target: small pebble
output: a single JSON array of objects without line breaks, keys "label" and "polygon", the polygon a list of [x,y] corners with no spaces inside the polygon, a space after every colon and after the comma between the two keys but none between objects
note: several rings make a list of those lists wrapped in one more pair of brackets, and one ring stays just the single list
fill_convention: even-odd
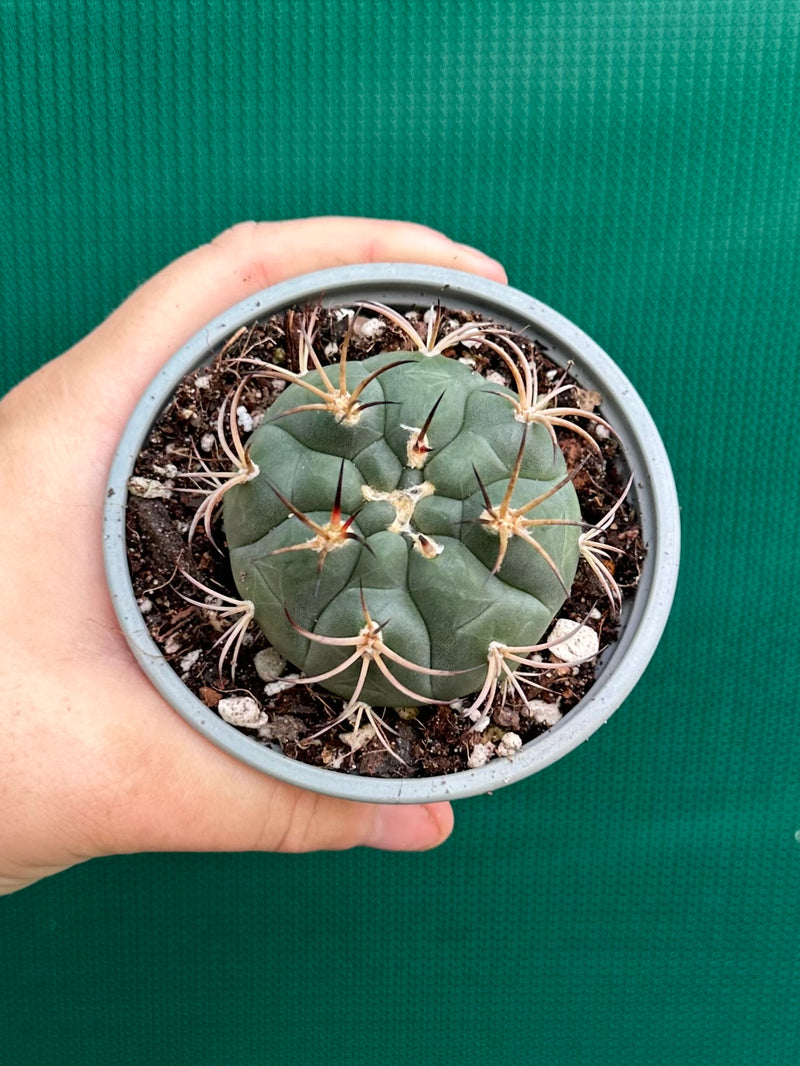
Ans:
[{"label": "small pebble", "polygon": [[257,701],[252,696],[234,696],[221,699],[217,705],[218,712],[224,721],[238,727],[257,728],[265,724],[268,720],[268,715],[262,711]]},{"label": "small pebble", "polygon": [[386,329],[386,324],[382,319],[376,318],[359,318],[356,325],[358,333],[367,340],[373,340],[380,336]]},{"label": "small pebble", "polygon": [[171,489],[162,483],[156,480],[139,476],[133,476],[128,481],[128,488],[131,494],[138,497],[148,499],[159,498],[170,499],[173,494]]},{"label": "small pebble", "polygon": [[409,706],[407,707],[397,707],[395,710],[399,717],[404,720],[413,720],[418,718],[420,709],[418,706]]},{"label": "small pebble", "polygon": [[529,700],[522,711],[526,716],[531,718],[540,725],[553,726],[562,717],[561,712],[557,703],[552,703],[542,700]]},{"label": "small pebble", "polygon": [[254,665],[259,677],[263,680],[268,682],[280,677],[283,673],[286,666],[287,660],[273,647],[261,649],[254,657]]},{"label": "small pebble", "polygon": [[471,728],[471,731],[475,732],[482,733],[487,729],[491,722],[491,718],[490,714],[485,712],[475,711],[466,715],[471,719],[474,715],[474,723]]},{"label": "small pebble", "polygon": [[294,686],[300,679],[299,675],[288,675],[277,680],[267,683],[264,688],[264,692],[267,697],[272,697]]},{"label": "small pebble", "polygon": [[184,655],[180,662],[180,670],[184,676],[188,673],[195,664],[199,658],[201,653],[201,649],[196,649]]},{"label": "small pebble", "polygon": [[254,425],[253,419],[244,405],[240,405],[236,411],[237,422],[240,428],[246,433],[252,432]]},{"label": "small pebble", "polygon": [[599,650],[599,639],[597,633],[588,626],[577,623],[573,620],[563,618],[557,620],[552,628],[547,640],[560,642],[549,649],[551,655],[563,662],[568,663],[590,658],[597,654]]},{"label": "small pebble", "polygon": [[508,731],[500,739],[497,745],[497,756],[509,758],[522,749],[522,742],[521,738],[518,734]]},{"label": "small pebble", "polygon": [[333,770],[338,770],[342,765],[347,757],[347,753],[343,752],[337,752],[328,746],[326,746],[321,753],[321,760],[323,764]]},{"label": "small pebble", "polygon": [[200,446],[201,450],[205,452],[209,452],[213,450],[216,439],[212,433],[208,432],[201,437]]},{"label": "small pebble", "polygon": [[276,742],[282,747],[287,743],[297,742],[307,730],[303,721],[295,716],[284,714],[276,716],[274,721],[265,724],[259,727],[258,734],[260,739],[270,742]]},{"label": "small pebble", "polygon": [[601,404],[603,398],[601,394],[595,390],[588,390],[575,387],[574,390],[577,406],[583,411],[592,412]]},{"label": "small pebble", "polygon": [[468,764],[470,768],[479,768],[487,764],[495,752],[495,746],[491,743],[478,743],[471,749],[468,759]]},{"label": "small pebble", "polygon": [[353,753],[363,749],[373,740],[376,735],[376,730],[372,724],[367,723],[358,729],[348,733],[339,734],[339,739],[349,747]]},{"label": "small pebble", "polygon": [[495,709],[492,715],[492,720],[496,726],[509,730],[516,731],[519,727],[519,713],[517,709],[509,705],[501,704],[501,706]]}]

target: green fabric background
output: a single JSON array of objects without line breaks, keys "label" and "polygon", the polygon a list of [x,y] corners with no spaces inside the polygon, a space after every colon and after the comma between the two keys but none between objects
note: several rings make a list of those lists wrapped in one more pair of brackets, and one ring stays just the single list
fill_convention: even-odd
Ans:
[{"label": "green fabric background", "polygon": [[797,400],[800,389],[800,6],[796,0],[391,0],[122,2],[118,0],[0,0],[0,244],[3,389],[80,337],[156,268],[236,220],[333,212],[414,218],[482,247],[506,263],[511,281],[576,321],[619,361],[649,404],[671,454],[683,507],[684,565],[675,610],[661,647],[640,686],[606,727],[568,759],[522,784],[456,805],[456,834],[440,851],[424,855],[152,855],[94,861],[0,902],[0,1058],[11,1066],[34,1064],[320,1064],[684,1064],[794,1066],[800,1061],[800,796],[798,792],[798,493]]}]

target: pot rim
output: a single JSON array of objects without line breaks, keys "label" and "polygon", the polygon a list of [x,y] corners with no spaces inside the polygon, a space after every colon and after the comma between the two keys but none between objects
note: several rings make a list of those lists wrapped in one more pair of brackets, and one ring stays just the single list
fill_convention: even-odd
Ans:
[{"label": "pot rim", "polygon": [[[624,373],[590,337],[555,310],[519,290],[472,274],[439,267],[399,263],[379,263],[332,268],[303,275],[264,289],[233,306],[202,329],[165,364],[142,395],[122,436],[109,473],[103,519],[103,549],[108,584],[117,617],[132,651],[151,682],[182,717],[214,744],[243,762],[282,781],[336,797],[368,802],[415,803],[462,798],[491,791],[540,771],[573,750],[598,729],[623,702],[646,669],[664,630],[676,589],[680,554],[680,518],[674,479],[664,445],[649,411]],[[327,305],[356,303],[365,298],[406,307],[442,303],[477,311],[528,331],[547,346],[548,354],[562,365],[571,360],[574,374],[583,387],[598,390],[604,398],[600,408],[621,439],[626,460],[635,474],[634,490],[647,551],[637,591],[625,607],[618,640],[602,656],[597,678],[584,698],[548,731],[529,741],[512,758],[496,758],[481,767],[435,777],[401,779],[373,778],[329,770],[295,761],[223,721],[185,686],[152,640],[135,598],[127,562],[125,528],[128,478],[150,427],[173,395],[181,379],[204,361],[237,328],[286,308],[320,299]]]}]

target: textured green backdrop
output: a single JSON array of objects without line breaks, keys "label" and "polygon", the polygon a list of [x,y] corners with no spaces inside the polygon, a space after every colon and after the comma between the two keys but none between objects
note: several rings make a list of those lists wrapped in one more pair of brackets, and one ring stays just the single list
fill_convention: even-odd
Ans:
[{"label": "textured green backdrop", "polygon": [[35,1064],[316,1064],[682,1064],[794,1066],[800,1061],[800,802],[798,772],[798,609],[787,593],[797,584],[800,235],[800,4],[795,0],[388,0],[225,1],[0,0],[0,243],[3,388],[77,339],[160,265],[236,220],[341,212],[417,219],[484,248],[505,262],[512,281],[576,321],[617,359],[649,403],[674,461],[685,526],[684,568],[673,618],[645,680],[607,726],[568,760],[511,789],[459,804],[453,840],[432,855],[140,856],[93,862],[0,902],[0,1030],[8,1066]]}]

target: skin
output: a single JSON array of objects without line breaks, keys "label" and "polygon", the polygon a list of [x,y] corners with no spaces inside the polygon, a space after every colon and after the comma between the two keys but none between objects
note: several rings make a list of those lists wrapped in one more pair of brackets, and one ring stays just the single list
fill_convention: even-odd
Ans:
[{"label": "skin", "polygon": [[166,360],[211,318],[257,290],[302,273],[331,266],[374,261],[405,261],[448,266],[505,282],[505,272],[497,262],[432,230],[409,223],[330,217],[271,223],[243,222],[172,263],[140,288],[86,338],[29,377],[0,401],[0,499],[5,501],[0,532],[0,677],[5,723],[0,735],[0,892],[10,892],[92,857],[148,851],[306,851],[364,846],[390,850],[424,850],[442,843],[453,829],[450,804],[391,806],[362,804],[320,796],[268,778],[217,750],[173,712],[141,673],[119,631],[105,585],[99,540],[106,475],[120,434],[140,394]]}]

